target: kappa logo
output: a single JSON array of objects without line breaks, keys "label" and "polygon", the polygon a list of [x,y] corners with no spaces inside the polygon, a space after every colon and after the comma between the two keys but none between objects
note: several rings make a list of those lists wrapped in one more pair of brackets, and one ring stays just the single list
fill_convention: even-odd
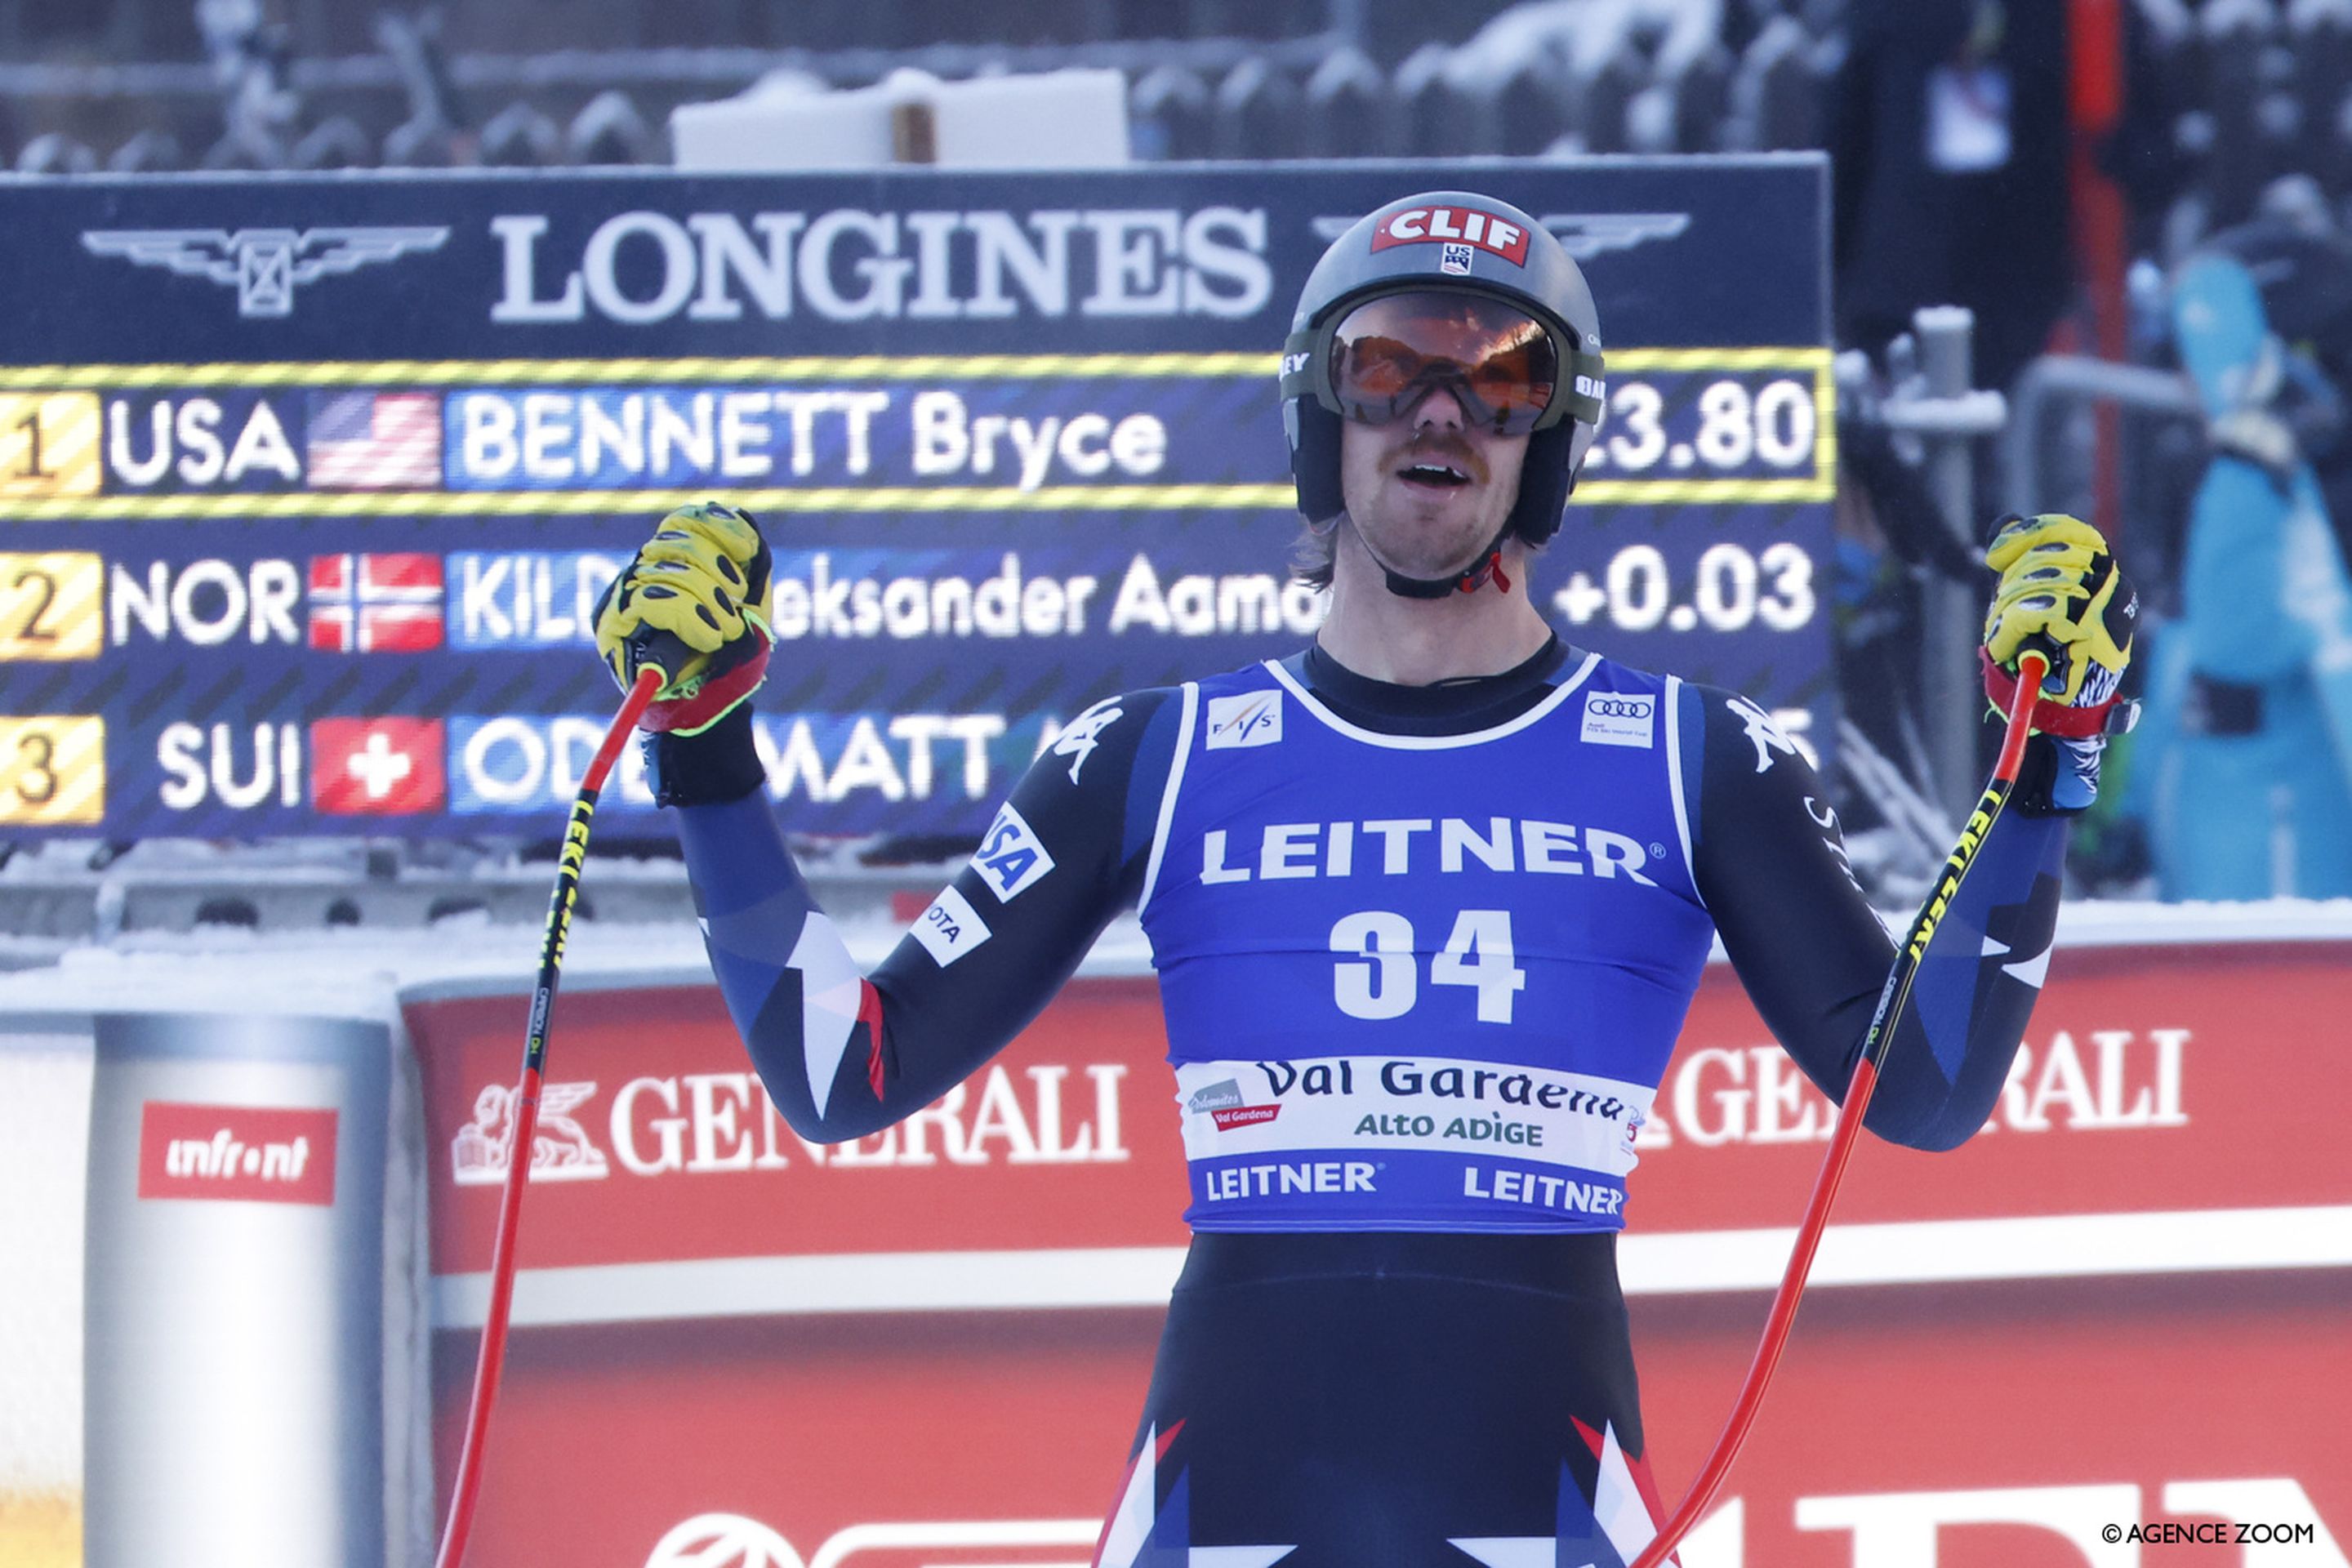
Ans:
[{"label": "kappa logo", "polygon": [[1772,766],[1775,752],[1797,756],[1798,750],[1764,710],[1747,698],[1734,694],[1727,699],[1727,706],[1742,720],[1747,738],[1756,746],[1758,760],[1756,773],[1762,773]]},{"label": "kappa logo", "polygon": [[1085,763],[1098,744],[1101,732],[1124,716],[1118,698],[1101,700],[1078,715],[1056,739],[1051,749],[1055,755],[1073,757],[1067,776],[1074,784],[1080,783],[1080,772]]},{"label": "kappa logo", "polygon": [[1595,691],[1587,694],[1580,739],[1584,742],[1648,749],[1654,746],[1656,701],[1654,694]]},{"label": "kappa logo", "polygon": [[1268,690],[1234,696],[1212,698],[1208,703],[1206,749],[1233,749],[1276,744],[1282,738],[1282,704],[1279,690]]},{"label": "kappa logo", "polygon": [[107,230],[83,231],[81,245],[93,255],[110,256],[236,288],[240,317],[268,319],[291,316],[298,287],[415,252],[438,250],[450,232],[440,226],[335,226],[297,230],[286,228]]}]

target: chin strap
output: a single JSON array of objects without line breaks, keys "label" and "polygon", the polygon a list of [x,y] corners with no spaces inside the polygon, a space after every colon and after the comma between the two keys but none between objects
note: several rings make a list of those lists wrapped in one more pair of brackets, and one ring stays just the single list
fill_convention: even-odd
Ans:
[{"label": "chin strap", "polygon": [[1502,545],[1511,533],[1514,526],[1508,523],[1464,571],[1450,576],[1426,579],[1409,577],[1381,563],[1388,591],[1402,597],[1438,600],[1455,593],[1473,593],[1491,580],[1499,592],[1507,595],[1512,585],[1502,563]]}]

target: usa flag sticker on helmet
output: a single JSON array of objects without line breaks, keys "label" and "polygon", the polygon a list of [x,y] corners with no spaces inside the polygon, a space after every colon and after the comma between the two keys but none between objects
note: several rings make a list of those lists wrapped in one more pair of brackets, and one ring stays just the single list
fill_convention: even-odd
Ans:
[{"label": "usa flag sticker on helmet", "polygon": [[1501,258],[1520,268],[1526,265],[1529,234],[1520,225],[1482,209],[1464,206],[1435,205],[1407,208],[1389,215],[1375,227],[1369,247],[1375,253],[1401,245],[1435,243],[1452,247],[1469,246]]}]

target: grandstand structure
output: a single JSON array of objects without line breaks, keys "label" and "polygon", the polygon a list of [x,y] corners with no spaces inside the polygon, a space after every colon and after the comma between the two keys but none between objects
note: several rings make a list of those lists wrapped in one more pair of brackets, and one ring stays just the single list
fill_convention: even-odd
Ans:
[{"label": "grandstand structure", "polygon": [[[410,12],[298,0],[0,0],[0,168],[28,173],[666,166],[671,110],[785,76],[811,86],[863,87],[909,67],[948,79],[1075,66],[1116,68],[1127,79],[1132,155],[1149,161],[1780,152],[1830,146],[1832,103],[1873,0],[1473,0],[1438,9],[1391,0],[987,0],[949,7],[907,0],[530,0]],[[2204,237],[2263,210],[2352,228],[2352,0],[2068,0],[2073,16],[2101,12],[2121,26],[2116,74],[2128,132],[2090,154],[2126,187],[2130,231],[2094,266],[2100,306],[2080,345],[2110,361],[2162,357],[2137,326],[2160,313],[2160,270]],[[357,842],[300,851],[301,870],[273,879],[250,847],[226,860],[213,846],[103,846],[69,855],[0,852],[20,910],[8,930],[42,938],[218,925],[425,923],[446,918],[527,919],[540,899],[541,864]],[[2093,498],[2089,402],[2053,404],[2051,428],[2011,431],[2011,466],[2053,481],[2023,487],[2112,522],[2115,509],[2175,513],[2203,449],[2172,407],[2144,410],[2122,433],[2162,460],[2117,465],[2108,440],[2104,494]],[[656,916],[684,908],[673,865],[606,882],[606,902]],[[2161,602],[2171,526],[2133,531],[2136,563]],[[845,856],[831,869],[848,897],[885,898],[892,877]],[[2147,275],[2125,308],[2124,260],[2135,254]],[[1876,399],[1849,386],[1848,417],[1869,419]]]},{"label": "grandstand structure", "polygon": [[[728,96],[778,72],[839,86],[863,85],[906,66],[950,78],[1069,65],[1114,66],[1129,77],[1135,155],[1164,160],[1760,151],[1822,146],[1827,91],[1846,53],[1848,0],[1477,0],[1434,12],[1386,0],[1084,0],[942,7],[822,0],[773,8],[714,0],[656,6],[557,1],[418,12],[237,0],[187,5],[5,4],[0,13],[0,163],[21,172],[649,165],[668,162],[667,113],[679,103]],[[2352,0],[2126,0],[2131,92],[2152,108],[2181,180],[2172,244],[2243,216],[2274,181],[2297,176],[2332,205],[2352,194]]]}]

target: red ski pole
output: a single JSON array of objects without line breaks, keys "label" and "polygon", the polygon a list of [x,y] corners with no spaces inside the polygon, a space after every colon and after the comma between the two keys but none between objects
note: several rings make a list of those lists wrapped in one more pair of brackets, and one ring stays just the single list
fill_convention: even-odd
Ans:
[{"label": "red ski pole", "polygon": [[1783,1352],[1809,1273],[1895,1027],[1916,980],[1920,957],[2013,790],[2042,680],[2051,667],[2046,654],[2031,648],[2020,657],[2017,684],[1995,770],[1932,892],[1906,931],[1849,1085],[1828,1152],[1809,1201],[1754,1359],[1722,1433],[1683,1500],[1631,1568],[1660,1568],[1718,1491],[1759,1409],[1763,1394]]},{"label": "red ski pole", "polygon": [[436,1568],[457,1568],[462,1561],[479,1488],[488,1423],[502,1372],[515,1268],[515,1247],[521,1201],[531,1160],[544,1058],[568,929],[579,889],[596,798],[625,743],[667,678],[659,668],[648,666],[640,670],[585,772],[572,809],[560,855],[530,1014],[523,1065],[510,1111],[512,1134],[492,1254],[489,1297],[447,1525],[436,1558]]}]

